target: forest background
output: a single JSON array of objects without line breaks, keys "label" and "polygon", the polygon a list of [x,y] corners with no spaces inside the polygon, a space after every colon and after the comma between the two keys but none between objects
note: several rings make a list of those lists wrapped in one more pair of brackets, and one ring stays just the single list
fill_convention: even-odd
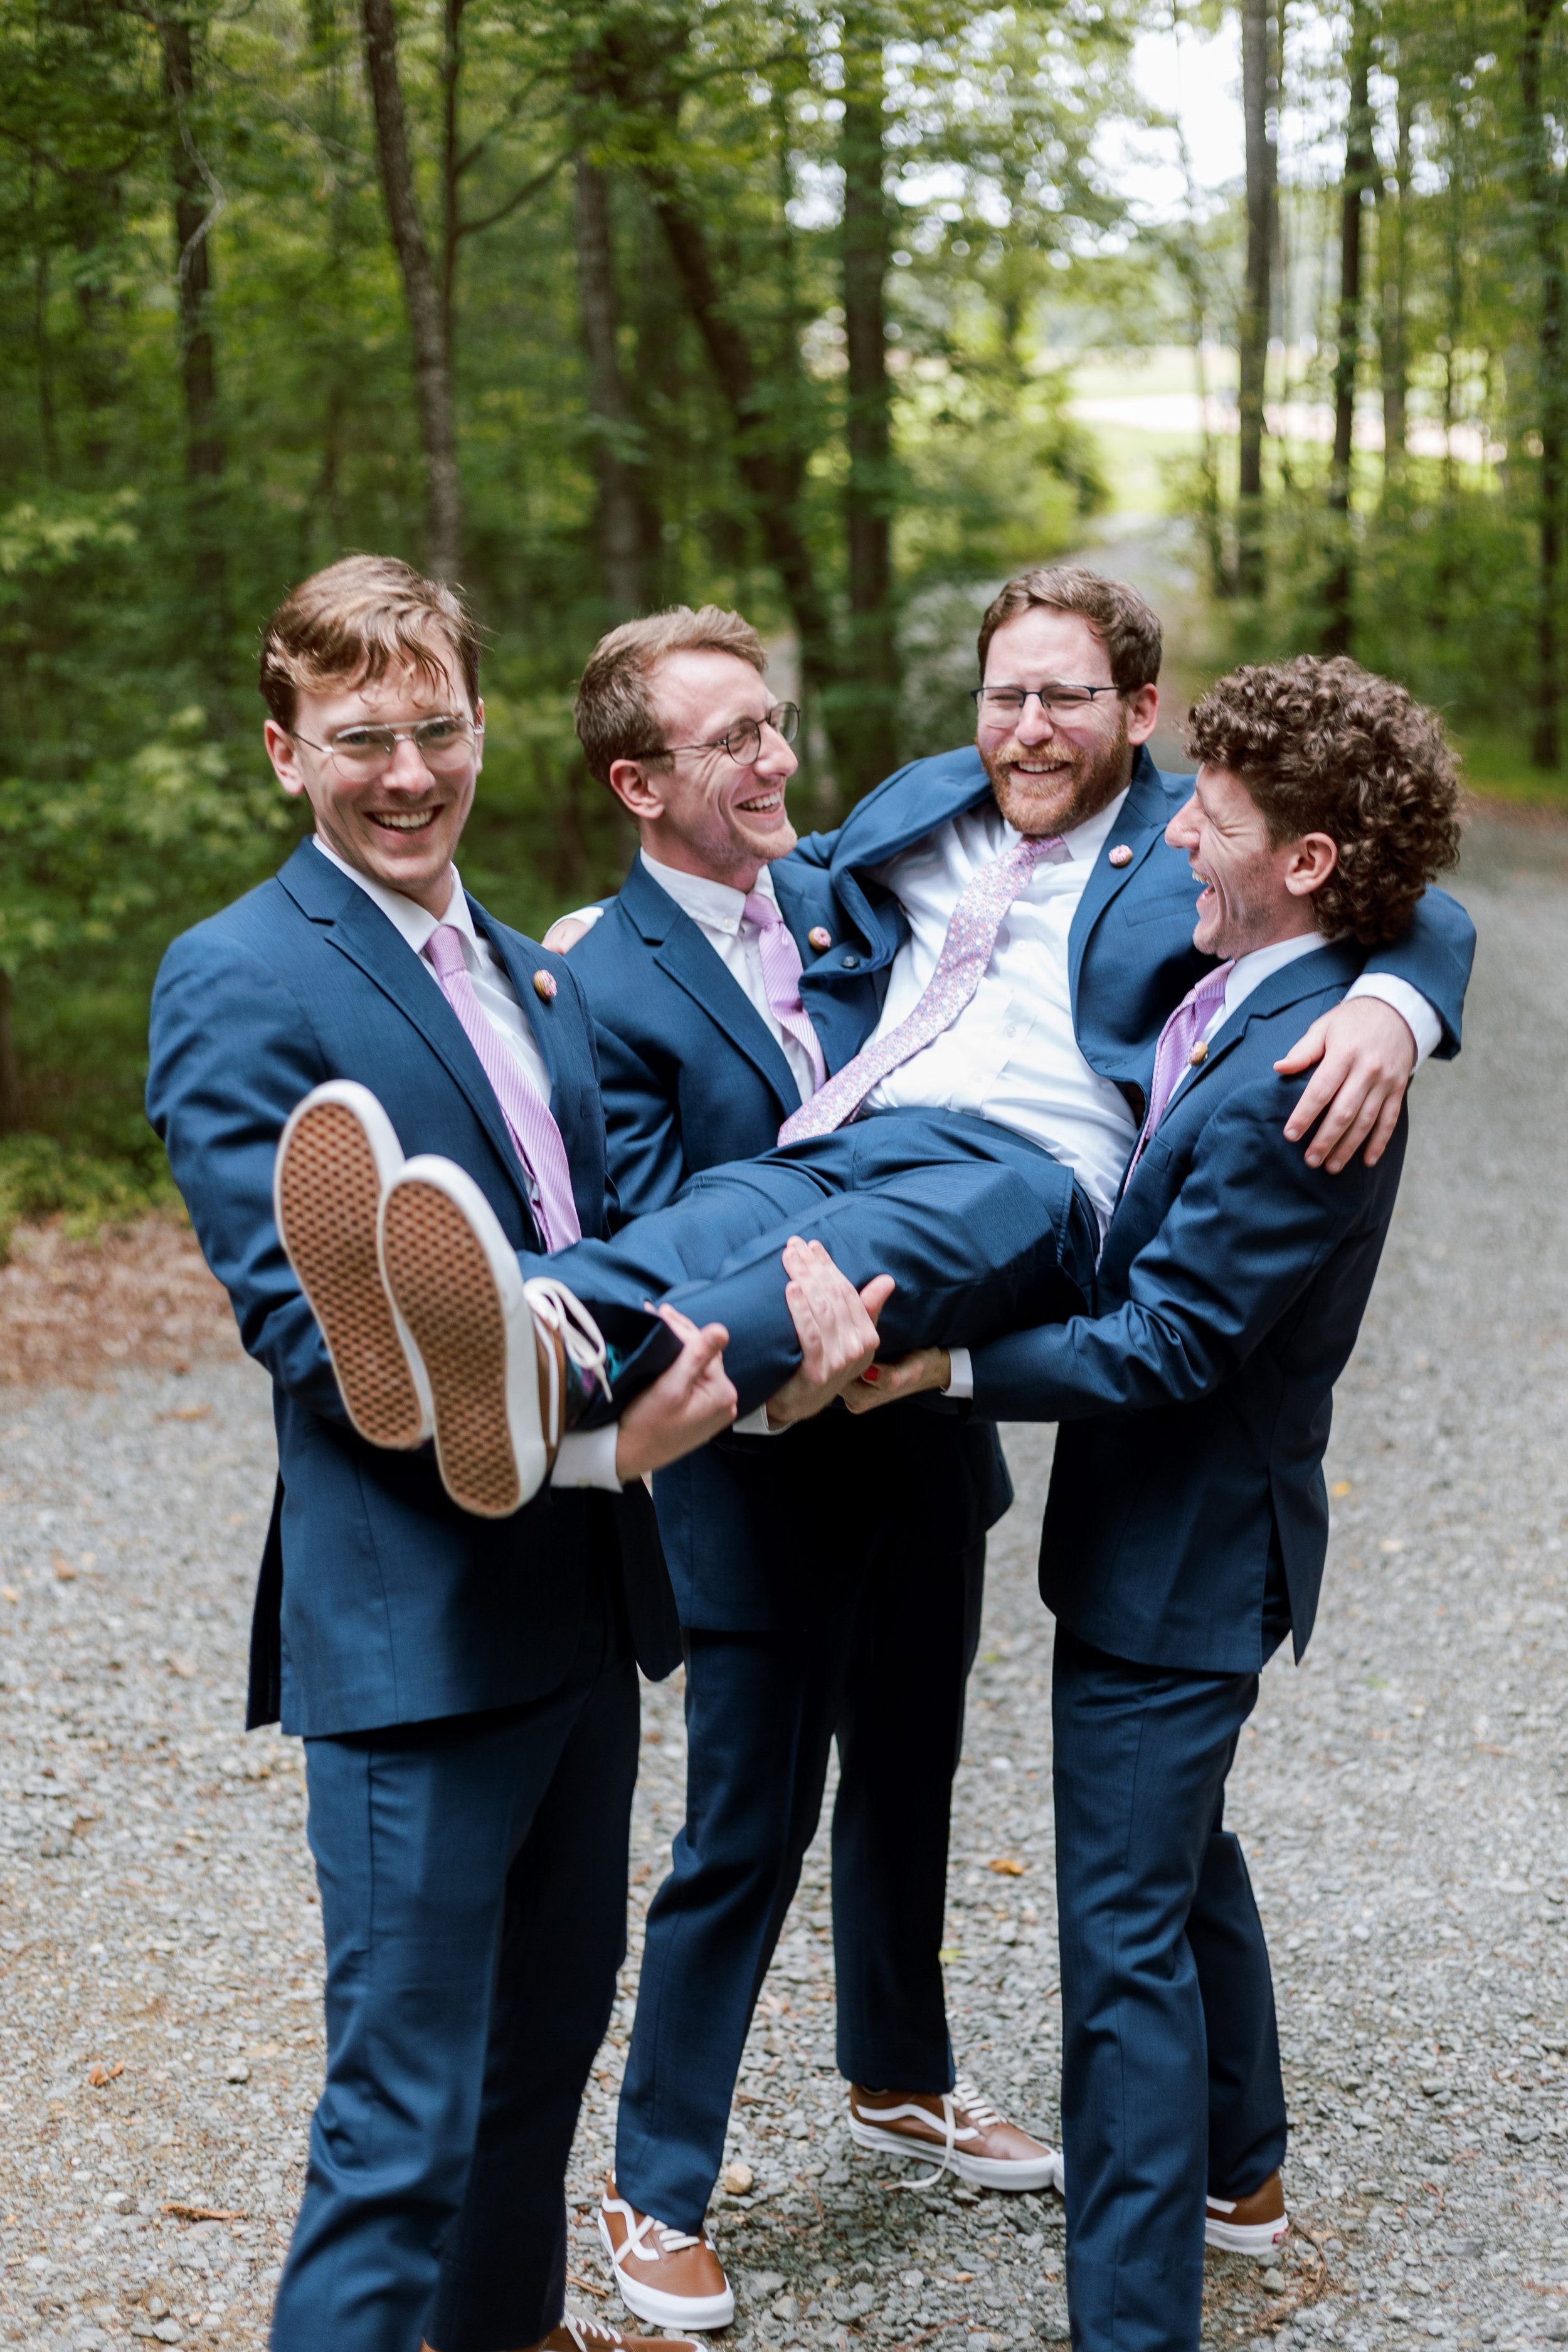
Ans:
[{"label": "forest background", "polygon": [[1483,788],[1568,797],[1560,622],[1568,394],[1563,247],[1568,62],[1563,0],[2,0],[0,72],[0,1253],[12,1215],[138,1202],[164,1181],[140,1109],[148,986],[167,939],[281,863],[299,824],[262,761],[254,676],[259,624],[292,581],[350,549],[395,551],[463,582],[489,630],[487,764],[464,878],[525,929],[618,882],[629,844],[575,753],[570,689],[586,647],[616,617],[680,599],[739,604],[762,624],[807,712],[796,822],[826,822],[903,758],[967,736],[975,614],[1010,568],[1087,546],[1156,582],[1179,645],[1178,694],[1241,653],[1347,649],[1442,704]]}]

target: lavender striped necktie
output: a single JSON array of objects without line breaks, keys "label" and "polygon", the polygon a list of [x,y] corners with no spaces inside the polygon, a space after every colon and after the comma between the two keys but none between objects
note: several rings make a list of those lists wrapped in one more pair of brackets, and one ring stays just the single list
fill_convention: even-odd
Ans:
[{"label": "lavender striped necktie", "polygon": [[499,1103],[518,1157],[537,1191],[536,1215],[547,1250],[557,1250],[582,1237],[563,1140],[548,1104],[484,1013],[467,971],[460,930],[453,924],[440,924],[424,949],[448,1002],[473,1046]]},{"label": "lavender striped necktie", "polygon": [[1235,959],[1222,963],[1202,978],[1184,998],[1164,1024],[1158,1041],[1147,1113],[1128,1171],[1136,1166],[1146,1145],[1157,1129],[1184,1071],[1192,1064],[1195,1045],[1224,998],[1226,983]]},{"label": "lavender striped necktie", "polygon": [[910,1014],[865,1047],[780,1128],[778,1142],[783,1146],[830,1132],[853,1118],[875,1086],[948,1028],[974,995],[987,969],[998,932],[1010,907],[1042,861],[1064,862],[1071,855],[1058,837],[1021,838],[971,877],[957,899],[932,974]]}]

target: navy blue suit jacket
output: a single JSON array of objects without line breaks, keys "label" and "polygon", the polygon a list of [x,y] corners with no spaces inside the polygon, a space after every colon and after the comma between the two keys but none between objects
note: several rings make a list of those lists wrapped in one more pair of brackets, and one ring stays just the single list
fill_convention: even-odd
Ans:
[{"label": "navy blue suit jacket", "polygon": [[[310,1087],[333,1076],[357,1078],[382,1099],[405,1152],[440,1151],[468,1170],[519,1250],[542,1247],[500,1107],[460,1023],[375,903],[307,840],[277,877],[170,946],[153,992],[147,1102],[208,1263],[230,1294],[244,1346],[273,1376],[281,1486],[253,1633],[251,1716],[306,1735],[338,1734],[517,1704],[550,1690],[570,1668],[581,1622],[591,1546],[616,1547],[633,1638],[647,1672],[668,1673],[679,1655],[671,1601],[646,1490],[635,1484],[619,1498],[549,1488],[511,1518],[491,1523],[461,1512],[444,1495],[430,1445],[405,1454],[369,1446],[348,1425],[321,1335],[287,1261],[274,1223],[271,1188],[276,1145],[289,1111]],[[610,1199],[593,1028],[569,966],[470,905],[476,924],[507,969],[547,1066],[584,1235],[605,1234]],[[559,993],[544,1006],[531,983],[541,965],[556,973]]]},{"label": "navy blue suit jacket", "polygon": [[1084,1641],[1132,1661],[1215,1673],[1254,1673],[1262,1662],[1263,1599],[1271,1555],[1283,1562],[1297,1658],[1312,1632],[1326,1549],[1328,1512],[1321,1463],[1331,1426],[1332,1386],[1353,1348],[1393,1212],[1407,1135],[1405,1118],[1374,1170],[1357,1160],[1338,1177],[1312,1167],[1281,1131],[1303,1081],[1279,1077],[1271,1066],[1310,1021],[1339,1001],[1363,964],[1359,948],[1326,944],[1268,976],[1217,1034],[1202,1066],[1184,1080],[1121,1193],[1099,1265],[1093,1316],[1003,1338],[973,1350],[974,1411],[1001,1418],[1061,1422],[1040,1551],[1041,1594],[1061,1622]]},{"label": "navy blue suit jacket", "polygon": [[[1159,1032],[1175,1004],[1213,961],[1192,946],[1196,891],[1185,856],[1164,842],[1164,827],[1190,793],[1191,778],[1162,774],[1144,748],[1137,754],[1128,796],[1096,862],[1073,921],[1069,942],[1069,982],[1078,1044],[1093,1069],[1122,1088],[1141,1120]],[[816,955],[803,980],[803,994],[834,1067],[846,1058],[842,1038],[862,1022],[868,981],[879,994],[908,929],[900,908],[870,871],[990,796],[990,780],[972,746],[910,763],[866,796],[834,834],[809,836],[789,860],[773,869],[776,886],[797,862],[824,870],[857,937]],[[1429,888],[1402,939],[1366,956],[1366,966],[1405,978],[1434,1005],[1443,1024],[1442,1055],[1458,1051],[1475,929],[1464,909],[1443,891]],[[1110,853],[1121,846],[1131,851],[1127,862],[1113,865]]]},{"label": "navy blue suit jacket", "polygon": [[[811,1611],[828,1588],[841,1589],[847,1563],[861,1564],[875,1533],[903,1532],[924,1549],[960,1549],[975,1541],[1008,1507],[1012,1492],[995,1432],[988,1423],[941,1421],[911,1405],[858,1422],[837,1409],[778,1438],[726,1435],[656,1475],[654,1496],[682,1623],[711,1631],[767,1631]],[[637,859],[602,919],[569,956],[596,1020],[612,1174],[624,1214],[662,1207],[694,1172],[771,1150],[784,1118],[800,1105],[797,1085],[768,1027],[707,940]],[[867,971],[863,940],[847,927],[825,871],[793,856],[771,867],[780,905],[805,960],[816,959],[806,937],[814,927],[829,931],[843,984],[815,990],[810,1006],[831,1068],[856,1052],[877,1018],[880,992]]]}]

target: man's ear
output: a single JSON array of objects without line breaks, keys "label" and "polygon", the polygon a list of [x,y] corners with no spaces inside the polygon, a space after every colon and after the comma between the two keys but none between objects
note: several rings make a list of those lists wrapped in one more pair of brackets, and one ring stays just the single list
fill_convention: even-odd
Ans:
[{"label": "man's ear", "polygon": [[642,762],[633,759],[619,759],[612,762],[608,774],[609,786],[635,818],[656,821],[666,813],[666,803],[654,780],[649,777]]},{"label": "man's ear", "polygon": [[292,736],[269,716],[264,725],[264,745],[277,778],[285,792],[292,796],[299,796],[305,792],[305,780],[300,765],[297,747]]},{"label": "man's ear", "polygon": [[1142,745],[1152,735],[1157,720],[1159,699],[1157,685],[1150,684],[1137,689],[1125,698],[1128,740],[1134,746]]},{"label": "man's ear", "polygon": [[1331,837],[1322,833],[1311,833],[1300,838],[1291,847],[1284,877],[1286,889],[1293,896],[1307,897],[1321,889],[1335,869],[1339,861],[1338,845]]}]

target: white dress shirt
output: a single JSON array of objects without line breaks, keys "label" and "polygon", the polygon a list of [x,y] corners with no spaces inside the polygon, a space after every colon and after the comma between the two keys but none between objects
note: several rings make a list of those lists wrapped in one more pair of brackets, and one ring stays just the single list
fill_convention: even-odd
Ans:
[{"label": "white dress shirt", "polygon": [[[480,1008],[493,1031],[520,1062],[533,1089],[548,1102],[552,1092],[548,1070],[504,966],[476,930],[457,869],[453,868],[452,892],[446,913],[439,920],[412,899],[354,868],[317,834],[313,845],[375,903],[408,945],[431,985],[444,996],[438,976],[423,950],[441,922],[453,926],[461,937],[465,964]],[[568,1432],[559,1447],[552,1473],[552,1486],[599,1487],[619,1493],[622,1483],[614,1471],[617,1427],[614,1423],[590,1432]],[[529,1190],[537,1203],[537,1189],[530,1179]]]}]

